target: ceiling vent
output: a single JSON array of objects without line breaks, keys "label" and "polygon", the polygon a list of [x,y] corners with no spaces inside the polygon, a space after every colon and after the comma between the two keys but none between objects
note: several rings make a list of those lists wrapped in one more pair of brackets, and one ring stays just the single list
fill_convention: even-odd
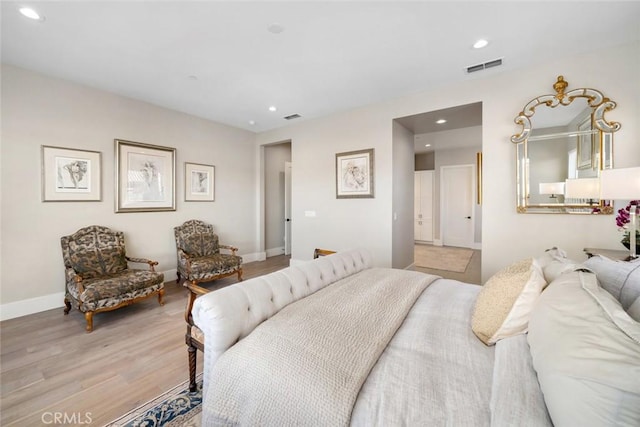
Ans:
[{"label": "ceiling vent", "polygon": [[301,115],[297,114],[290,114],[292,115],[285,116],[284,119],[287,120],[291,120],[296,119],[301,117]]},{"label": "ceiling vent", "polygon": [[481,71],[490,68],[494,67],[501,66],[503,61],[501,57],[497,59],[493,60],[480,64],[470,66],[466,67],[466,71],[467,73],[471,73]]}]

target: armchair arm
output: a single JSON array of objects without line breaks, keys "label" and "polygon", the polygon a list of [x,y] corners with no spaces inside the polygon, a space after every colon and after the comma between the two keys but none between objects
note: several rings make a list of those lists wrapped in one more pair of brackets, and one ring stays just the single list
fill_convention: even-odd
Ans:
[{"label": "armchair arm", "polygon": [[84,288],[82,284],[82,277],[71,267],[66,266],[65,271],[65,279],[68,287],[74,286],[78,289],[78,294],[83,292]]},{"label": "armchair arm", "polygon": [[238,248],[233,246],[227,245],[218,244],[219,248],[223,249],[227,249],[231,251],[232,253],[232,255],[236,255]]},{"label": "armchair arm", "polygon": [[191,312],[195,299],[199,296],[204,295],[210,292],[209,290],[200,286],[191,283],[187,281],[184,286],[187,287],[189,291],[189,295],[185,312],[185,320],[190,326],[194,325]]},{"label": "armchair arm", "polygon": [[155,272],[155,270],[154,266],[158,265],[158,262],[143,258],[138,258],[126,256],[125,257],[128,262],[141,263],[145,263],[149,265],[151,271]]}]

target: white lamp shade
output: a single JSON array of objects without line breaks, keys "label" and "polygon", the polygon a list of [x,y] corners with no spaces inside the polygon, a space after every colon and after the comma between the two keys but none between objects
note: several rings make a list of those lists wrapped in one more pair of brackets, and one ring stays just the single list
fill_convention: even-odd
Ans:
[{"label": "white lamp shade", "polygon": [[601,189],[601,198],[613,200],[636,200],[640,199],[640,167],[634,167],[630,168],[606,169],[601,171],[600,185]]},{"label": "white lamp shade", "polygon": [[598,199],[600,196],[600,180],[597,178],[581,178],[577,179],[567,179],[565,182],[565,197],[569,198],[588,199]]},{"label": "white lamp shade", "polygon": [[565,182],[552,182],[548,183],[539,183],[539,194],[551,194],[560,195],[564,194],[565,188]]}]

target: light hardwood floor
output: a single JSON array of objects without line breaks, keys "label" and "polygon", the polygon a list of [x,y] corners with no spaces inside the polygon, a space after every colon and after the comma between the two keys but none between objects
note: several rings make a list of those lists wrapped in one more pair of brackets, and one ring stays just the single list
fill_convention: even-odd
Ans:
[{"label": "light hardwood floor", "polygon": [[[184,340],[185,327],[184,312],[187,295],[186,289],[172,281],[165,284],[165,306],[160,306],[154,297],[121,309],[95,315],[93,333],[85,333],[85,316],[74,309],[65,317],[61,308],[1,322],[1,357],[0,362],[1,384],[1,426],[34,426],[50,424],[55,414],[75,420],[75,424],[103,425],[188,379],[187,349]],[[289,266],[289,258],[283,255],[269,258],[265,261],[245,264],[244,271],[245,280]],[[237,282],[234,276],[204,285],[213,290]],[[198,373],[202,368],[202,353],[198,352]]]}]

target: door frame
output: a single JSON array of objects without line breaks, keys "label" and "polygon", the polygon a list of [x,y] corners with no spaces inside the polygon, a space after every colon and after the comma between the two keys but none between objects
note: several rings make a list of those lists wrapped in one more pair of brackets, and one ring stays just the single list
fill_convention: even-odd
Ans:
[{"label": "door frame", "polygon": [[284,255],[291,255],[291,230],[292,226],[291,221],[291,196],[292,162],[285,162],[284,173],[284,183],[285,187],[284,192],[284,214],[285,218],[284,231]]}]

